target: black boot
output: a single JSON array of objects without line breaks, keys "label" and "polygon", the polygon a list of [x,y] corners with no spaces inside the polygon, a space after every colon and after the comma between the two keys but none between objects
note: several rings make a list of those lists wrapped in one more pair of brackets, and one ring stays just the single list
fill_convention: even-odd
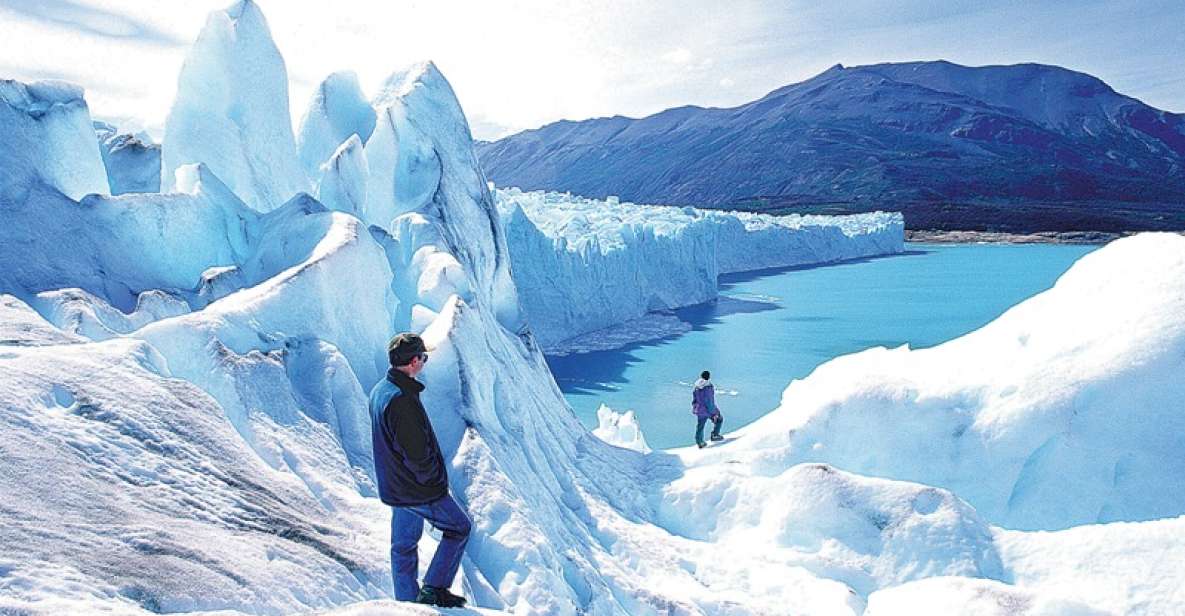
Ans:
[{"label": "black boot", "polygon": [[463,607],[466,603],[466,599],[460,596],[454,595],[446,589],[426,585],[421,588],[415,603],[427,604],[445,608]]},{"label": "black boot", "polygon": [[717,433],[718,434],[713,434],[710,436],[710,440],[713,441],[721,441],[725,438],[722,435]]}]

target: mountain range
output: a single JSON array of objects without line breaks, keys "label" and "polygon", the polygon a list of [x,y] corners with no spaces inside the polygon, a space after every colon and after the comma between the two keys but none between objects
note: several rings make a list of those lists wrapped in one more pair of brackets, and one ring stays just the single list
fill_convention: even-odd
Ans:
[{"label": "mountain range", "polygon": [[779,212],[840,213],[885,209],[904,211],[908,228],[1026,231],[1185,229],[1185,115],[1160,110],[1117,92],[1098,78],[1059,67],[1039,64],[969,67],[941,60],[848,67],[837,65],[806,81],[782,87],[755,101],[733,108],[679,107],[638,119],[619,116],[578,121],[562,121],[478,145],[479,158],[489,179],[500,185],[566,191],[599,199],[613,194],[630,201]]}]

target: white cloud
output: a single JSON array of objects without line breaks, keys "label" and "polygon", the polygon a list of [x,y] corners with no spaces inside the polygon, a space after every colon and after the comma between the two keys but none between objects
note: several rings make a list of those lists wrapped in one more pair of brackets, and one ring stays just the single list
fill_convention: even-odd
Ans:
[{"label": "white cloud", "polygon": [[678,65],[685,65],[691,62],[693,55],[691,51],[684,47],[680,47],[664,53],[660,58],[666,62]]}]

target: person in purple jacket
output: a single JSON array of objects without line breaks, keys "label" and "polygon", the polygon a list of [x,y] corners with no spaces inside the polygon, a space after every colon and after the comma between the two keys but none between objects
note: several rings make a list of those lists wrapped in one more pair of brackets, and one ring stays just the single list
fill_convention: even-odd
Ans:
[{"label": "person in purple jacket", "polygon": [[703,436],[704,426],[709,419],[713,420],[714,427],[710,437],[711,441],[719,441],[724,439],[720,433],[723,419],[714,399],[714,387],[710,380],[710,371],[702,371],[700,379],[696,381],[693,392],[692,405],[692,412],[697,418],[697,426],[695,435],[697,445],[700,449],[706,446]]}]

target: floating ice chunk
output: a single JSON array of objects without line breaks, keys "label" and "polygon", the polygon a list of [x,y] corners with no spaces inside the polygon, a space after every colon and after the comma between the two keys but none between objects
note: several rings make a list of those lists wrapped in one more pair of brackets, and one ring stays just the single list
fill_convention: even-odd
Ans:
[{"label": "floating ice chunk", "polygon": [[213,11],[186,58],[178,79],[177,95],[166,121],[162,150],[161,188],[167,191],[175,187],[175,170],[185,164],[204,163],[237,195],[254,210],[267,211],[276,208],[298,192],[310,190],[297,155],[289,111],[287,72],[283,60],[272,40],[266,20],[254,1],[242,0],[224,11]]},{"label": "floating ice chunk", "polygon": [[651,451],[646,442],[635,414],[631,411],[619,413],[602,404],[597,410],[598,426],[592,433],[602,440],[612,445],[646,454]]},{"label": "floating ice chunk", "polygon": [[160,145],[152,142],[148,135],[142,133],[134,135],[119,132],[117,128],[109,124],[96,121],[94,125],[99,140],[101,153],[113,195],[137,192],[159,192],[161,180],[161,154]]},{"label": "floating ice chunk", "polygon": [[[654,312],[604,329],[583,334],[545,347],[545,351],[552,356],[559,356],[617,349],[632,344],[657,340],[682,334],[692,330],[691,324],[670,313]],[[718,395],[725,395],[725,391],[717,390]]]},{"label": "floating ice chunk", "polygon": [[319,169],[320,180],[317,187],[318,199],[328,208],[360,216],[364,213],[369,172],[367,161],[362,143],[357,135],[350,135]]},{"label": "floating ice chunk", "polygon": [[375,112],[361,91],[356,74],[351,71],[341,71],[329,75],[316,90],[301,121],[297,141],[301,162],[308,177],[314,179],[320,176],[322,166],[351,135],[356,135],[361,143],[366,143],[375,129]]},{"label": "floating ice chunk", "polygon": [[18,203],[25,200],[34,184],[43,184],[57,190],[73,200],[89,194],[109,194],[110,190],[106,172],[82,89],[72,84],[56,81],[38,81],[27,84],[6,79],[0,81],[0,164],[0,202]]}]

